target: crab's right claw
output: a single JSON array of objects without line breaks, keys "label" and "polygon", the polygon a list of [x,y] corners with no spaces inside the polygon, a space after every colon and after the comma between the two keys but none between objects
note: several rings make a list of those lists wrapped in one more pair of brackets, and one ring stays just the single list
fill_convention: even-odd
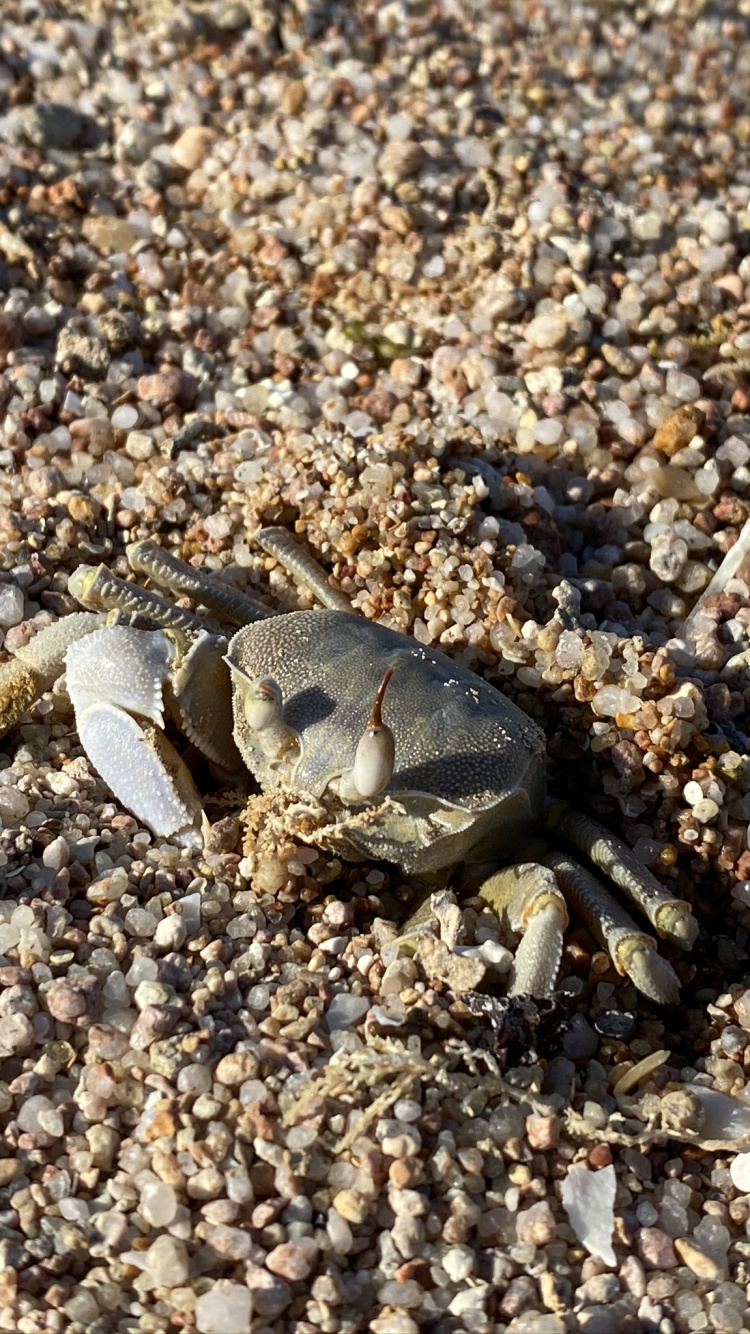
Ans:
[{"label": "crab's right claw", "polygon": [[74,707],[79,738],[94,766],[117,798],[156,834],[165,837],[175,835],[188,846],[200,847],[201,802],[186,765],[163,734],[163,688],[171,672],[174,649],[166,634],[112,625],[93,633],[71,645],[66,656],[67,687]]}]

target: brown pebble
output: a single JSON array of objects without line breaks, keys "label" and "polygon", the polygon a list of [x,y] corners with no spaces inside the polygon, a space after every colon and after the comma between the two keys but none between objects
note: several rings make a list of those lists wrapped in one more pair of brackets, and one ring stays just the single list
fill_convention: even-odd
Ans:
[{"label": "brown pebble", "polygon": [[558,1146],[560,1138],[560,1126],[557,1117],[532,1114],[526,1118],[526,1135],[531,1148],[539,1150],[548,1150]]},{"label": "brown pebble", "polygon": [[360,1192],[350,1189],[345,1189],[334,1195],[333,1206],[340,1215],[348,1222],[356,1224],[362,1224],[370,1213],[373,1207],[373,1203],[371,1199]]},{"label": "brown pebble", "polygon": [[605,1144],[600,1144],[593,1147],[588,1154],[588,1161],[591,1167],[595,1169],[599,1169],[610,1165],[613,1161],[610,1147]]},{"label": "brown pebble", "polygon": [[23,341],[23,327],[19,316],[15,313],[2,311],[0,315],[0,354],[5,354],[20,346]]},{"label": "brown pebble", "polygon": [[705,419],[704,414],[692,404],[683,404],[660,423],[653,438],[653,447],[663,452],[670,458],[690,442],[702,426]]},{"label": "brown pebble", "polygon": [[299,1244],[290,1242],[282,1243],[269,1252],[265,1261],[266,1266],[272,1273],[290,1281],[303,1281],[309,1276],[319,1248],[310,1239],[306,1238]]},{"label": "brown pebble", "polygon": [[545,1199],[520,1212],[517,1217],[516,1224],[516,1233],[519,1243],[541,1247],[549,1244],[555,1239],[557,1227],[554,1216],[549,1204]]},{"label": "brown pebble", "polygon": [[637,1249],[646,1269],[661,1270],[676,1267],[678,1263],[672,1240],[667,1234],[657,1227],[642,1227],[636,1233],[636,1241]]},{"label": "brown pebble", "polygon": [[46,995],[46,1002],[50,1015],[61,1022],[78,1026],[85,1026],[89,1024],[94,1015],[100,988],[99,978],[92,974],[81,974],[77,976],[54,982]]},{"label": "brown pebble", "polygon": [[184,407],[192,406],[197,393],[197,384],[193,376],[176,369],[171,368],[157,373],[138,377],[137,390],[140,398],[158,408],[162,408],[174,402]]},{"label": "brown pebble", "polygon": [[215,131],[205,126],[193,125],[187,127],[172,146],[172,159],[175,165],[187,171],[195,171],[211,152],[218,136]]},{"label": "brown pebble", "polygon": [[382,389],[376,389],[363,398],[361,405],[363,411],[369,414],[377,420],[388,420],[392,415],[399,401],[392,392]]},{"label": "brown pebble", "polygon": [[67,503],[68,512],[73,520],[87,529],[92,529],[101,512],[101,504],[96,498],[79,494],[73,494],[69,499]]},{"label": "brown pebble", "polygon": [[255,1079],[258,1073],[259,1065],[258,1060],[254,1053],[247,1050],[238,1050],[222,1058],[216,1067],[215,1078],[220,1084],[227,1085],[241,1084],[250,1079]]},{"label": "brown pebble", "polygon": [[720,1280],[725,1274],[725,1267],[719,1264],[716,1259],[695,1240],[687,1237],[681,1237],[674,1240],[674,1249],[680,1259],[698,1278],[714,1281]]},{"label": "brown pebble", "polygon": [[424,1167],[420,1159],[408,1158],[394,1159],[389,1166],[388,1174],[390,1184],[397,1189],[411,1188],[420,1185],[424,1178]]}]

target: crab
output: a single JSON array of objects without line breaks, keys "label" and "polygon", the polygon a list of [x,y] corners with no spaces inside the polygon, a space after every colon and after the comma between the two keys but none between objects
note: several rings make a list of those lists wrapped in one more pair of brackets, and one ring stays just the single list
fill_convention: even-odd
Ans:
[{"label": "crab", "polygon": [[[105,566],[77,568],[68,588],[85,609],[43,630],[0,670],[0,736],[65,672],[81,745],[114,795],[157,835],[199,848],[205,823],[200,795],[185,762],[163,732],[167,711],[188,739],[228,777],[248,768],[264,792],[286,799],[292,822],[295,810],[315,807],[321,818],[302,837],[349,860],[381,859],[421,877],[444,873],[462,863],[503,860],[537,828],[545,813],[545,737],[539,727],[491,684],[441,653],[381,624],[358,617],[322,568],[281,529],[265,528],[255,540],[313,593],[323,608],[278,615],[264,604],[143,541],[127,550],[133,573],[203,608],[218,622],[242,627],[230,636],[150,589],[114,577]],[[625,911],[611,889],[566,853],[552,852],[539,861],[506,866],[482,881],[476,892],[520,939],[511,973],[509,994],[548,998],[554,990],[570,908],[608,951],[617,970],[657,1003],[676,1003],[679,985],[675,971],[657,952],[656,940]],[[545,823],[618,886],[649,920],[656,934],[687,950],[698,932],[687,903],[674,897],[616,836],[565,804],[548,806]]]}]

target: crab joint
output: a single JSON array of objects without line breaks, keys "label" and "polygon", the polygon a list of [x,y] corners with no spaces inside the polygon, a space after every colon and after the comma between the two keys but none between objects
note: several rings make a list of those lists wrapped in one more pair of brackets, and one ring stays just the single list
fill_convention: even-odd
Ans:
[{"label": "crab joint", "polygon": [[549,997],[553,992],[562,955],[563,934],[568,924],[568,916],[563,896],[552,872],[538,863],[526,863],[500,870],[483,883],[478,891],[478,897],[484,900],[506,926],[516,933],[524,933],[514,956],[509,995],[530,995],[538,999]]},{"label": "crab joint", "polygon": [[641,863],[627,845],[594,820],[561,803],[548,811],[548,825],[587,857],[617,885],[644,914],[654,927],[658,935],[685,949],[690,949],[698,933],[698,924],[690,911],[690,903],[678,898]]},{"label": "crab joint", "polygon": [[545,863],[554,873],[571,908],[608,952],[618,972],[627,974],[641,992],[659,1004],[676,1004],[679,998],[679,979],[670,964],[658,954],[655,940],[643,932],[604,885],[569,856],[554,852],[545,857]]},{"label": "crab joint", "polygon": [[389,682],[393,674],[393,668],[388,668],[385,673],[377,690],[369,722],[358,744],[352,769],[342,775],[339,793],[343,800],[352,802],[371,799],[384,790],[392,777],[395,760],[395,744],[393,732],[382,720],[382,703]]}]

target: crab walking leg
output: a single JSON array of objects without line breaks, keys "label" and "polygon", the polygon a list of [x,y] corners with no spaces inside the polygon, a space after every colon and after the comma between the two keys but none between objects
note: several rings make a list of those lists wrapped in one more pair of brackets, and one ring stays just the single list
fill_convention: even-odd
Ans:
[{"label": "crab walking leg", "polygon": [[699,928],[687,902],[674,896],[635,856],[628,846],[598,823],[563,803],[549,808],[548,827],[560,834],[616,884],[645,915],[659,935],[684,949],[689,949],[695,941]]},{"label": "crab walking leg", "polygon": [[537,863],[527,863],[499,870],[481,885],[476,894],[515,932],[523,934],[514,958],[508,995],[530,995],[538,999],[548,998],[554,989],[563,949],[563,935],[569,920],[564,898],[552,872],[548,868]]},{"label": "crab walking leg", "polygon": [[149,541],[141,541],[130,546],[127,551],[128,560],[133,570],[147,576],[160,586],[177,595],[188,596],[219,617],[239,626],[243,626],[278,615],[258,600],[231,587],[197,569],[193,568]]},{"label": "crab walking leg", "polygon": [[65,666],[65,655],[71,644],[102,626],[105,621],[104,615],[88,612],[80,612],[67,616],[42,630],[26,645],[18,649],[14,658],[0,668],[0,736],[4,735],[25,711],[38,701],[62,674]]},{"label": "crab walking leg", "polygon": [[304,583],[326,609],[352,612],[351,604],[346,596],[332,586],[325,571],[310,555],[296,543],[284,529],[276,527],[268,527],[259,530],[255,535],[256,540],[266,552],[276,558],[283,567],[300,583]]},{"label": "crab walking leg", "polygon": [[201,801],[192,779],[181,758],[163,735],[163,688],[171,673],[175,650],[166,633],[140,630],[125,626],[108,626],[71,645],[67,654],[67,683],[81,743],[98,772],[118,799],[160,836],[178,835],[187,845],[200,846]]},{"label": "crab walking leg", "polygon": [[679,997],[679,980],[672,966],[658,954],[655,940],[642,931],[606,887],[594,876],[565,854],[551,853],[545,857],[545,863],[554,873],[570,907],[608,952],[620,974],[627,974],[642,993],[659,1004],[677,1004]]},{"label": "crab walking leg", "polygon": [[181,639],[183,648],[187,647],[187,641],[198,632],[205,630],[205,621],[183,609],[175,606],[152,591],[137,586],[115,576],[103,564],[97,567],[81,566],[70,576],[68,583],[69,592],[84,605],[109,610],[116,610],[135,615],[146,616]]}]

